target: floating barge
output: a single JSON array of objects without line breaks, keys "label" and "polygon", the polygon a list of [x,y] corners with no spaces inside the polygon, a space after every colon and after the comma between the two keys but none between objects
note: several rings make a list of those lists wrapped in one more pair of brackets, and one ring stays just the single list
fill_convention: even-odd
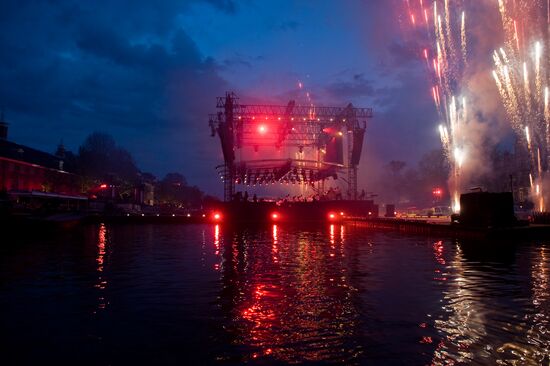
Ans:
[{"label": "floating barge", "polygon": [[224,204],[220,209],[219,219],[224,222],[240,224],[265,223],[290,223],[294,224],[307,223],[314,223],[337,222],[342,221],[349,216],[353,217],[357,216],[378,217],[378,206],[371,200],[324,200],[326,201],[304,202],[284,202],[277,204],[273,202],[229,202]]}]

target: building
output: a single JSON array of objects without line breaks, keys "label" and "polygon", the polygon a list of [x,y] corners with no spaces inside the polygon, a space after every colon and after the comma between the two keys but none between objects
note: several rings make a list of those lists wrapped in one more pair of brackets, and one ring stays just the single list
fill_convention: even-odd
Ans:
[{"label": "building", "polygon": [[[8,124],[4,121],[3,114],[0,117],[0,191],[18,195],[24,195],[34,192],[47,193],[71,196],[80,195],[81,191],[80,186],[80,178],[75,174],[65,170],[63,156],[57,156],[9,141],[8,140]],[[63,151],[62,147],[57,151]]]}]

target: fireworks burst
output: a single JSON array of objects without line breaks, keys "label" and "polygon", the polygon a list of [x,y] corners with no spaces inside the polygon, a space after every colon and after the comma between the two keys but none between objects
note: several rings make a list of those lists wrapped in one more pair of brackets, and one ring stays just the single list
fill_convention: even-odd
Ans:
[{"label": "fireworks burst", "polygon": [[[431,94],[442,123],[439,127],[440,136],[443,148],[451,167],[451,174],[449,182],[453,211],[458,212],[460,208],[459,199],[461,188],[461,172],[467,158],[466,144],[464,130],[468,126],[467,113],[467,99],[458,95],[466,93],[465,78],[468,62],[468,54],[467,23],[466,12],[461,3],[448,0],[436,0],[431,3],[431,10],[422,0],[414,1],[405,1],[411,19],[416,20],[410,24],[414,28],[425,28],[427,44],[423,50],[423,54],[432,84]],[[424,24],[419,24],[418,19],[423,19]],[[415,14],[424,14],[423,18]]]},{"label": "fireworks burst", "polygon": [[550,42],[549,34],[550,18],[550,6],[548,0],[498,0],[498,7],[502,21],[504,36],[504,44],[498,51],[494,51],[493,58],[495,68],[493,72],[494,79],[510,122],[520,140],[524,142],[530,157],[530,181],[532,195],[535,200],[537,210],[545,211],[544,195],[548,194],[543,183],[547,177],[550,164],[550,117],[548,88],[550,72],[548,74]]},{"label": "fireworks burst", "polygon": [[[502,22],[502,46],[494,50],[492,57],[494,65],[492,74],[509,121],[516,133],[519,141],[529,153],[529,159],[531,191],[538,211],[546,210],[544,196],[550,194],[550,189],[544,182],[550,180],[550,78],[550,0],[498,0],[486,7],[499,15]],[[479,147],[469,145],[467,137],[471,136],[467,100],[459,95],[469,95],[468,76],[473,74],[469,68],[469,57],[476,53],[468,50],[468,15],[465,0],[434,0],[430,2],[418,0],[405,0],[406,7],[411,21],[410,26],[416,34],[425,33],[426,44],[421,51],[432,82],[431,95],[442,122],[439,129],[442,144],[451,168],[451,175],[449,181],[453,210],[458,211],[463,166],[483,157],[475,155]]]}]

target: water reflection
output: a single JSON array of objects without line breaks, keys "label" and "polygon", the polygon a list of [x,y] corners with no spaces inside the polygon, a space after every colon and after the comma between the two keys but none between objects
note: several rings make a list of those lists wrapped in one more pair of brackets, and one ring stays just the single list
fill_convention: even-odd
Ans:
[{"label": "water reflection", "polygon": [[[550,258],[549,243],[470,243],[370,231],[355,226],[329,225],[312,229],[292,228],[280,223],[263,228],[231,230],[221,225],[91,225],[82,230],[37,238],[35,243],[16,242],[4,246],[0,262],[0,322],[7,335],[4,346],[16,360],[27,355],[30,362],[10,362],[6,364],[37,364],[62,357],[62,365],[80,357],[92,364],[146,363],[151,364],[301,364],[470,364],[549,365],[550,338]],[[30,344],[37,352],[27,352]]]},{"label": "water reflection", "polygon": [[104,223],[99,224],[97,246],[96,264],[97,278],[96,282],[94,286],[99,292],[97,299],[97,306],[95,311],[94,309],[94,313],[97,313],[97,311],[105,309],[108,304],[108,302],[105,297],[105,292],[108,283],[104,272],[107,240],[107,229]]},{"label": "water reflection", "polygon": [[[546,364],[550,361],[548,324],[550,319],[550,307],[548,283],[548,269],[550,265],[547,248],[543,246],[534,251],[534,258],[522,258],[517,256],[517,246],[508,244],[468,243],[469,242],[455,243],[454,254],[450,260],[446,260],[442,254],[445,247],[441,242],[436,242],[433,247],[436,261],[438,265],[436,281],[448,279],[443,295],[441,311],[436,313],[433,322],[437,337],[432,364],[488,364],[533,365]],[[523,260],[531,261],[530,266],[525,266]],[[531,284],[532,288],[525,287],[526,282]]]},{"label": "water reflection", "polygon": [[542,364],[543,360],[550,364],[550,340],[548,336],[550,332],[550,295],[549,291],[550,263],[549,259],[550,255],[549,250],[546,246],[543,246],[537,251],[531,269],[532,285],[532,301],[534,308],[534,313],[530,314],[526,317],[531,325],[527,333],[527,341],[531,349],[527,351],[527,357],[536,362]]},{"label": "water reflection", "polygon": [[[344,226],[331,225],[325,235],[295,232],[285,232],[282,227],[273,224],[270,237],[266,237],[264,232],[230,232],[223,237],[228,240],[220,245],[218,229],[214,228],[214,252],[221,251],[221,279],[223,283],[222,300],[231,316],[229,330],[233,336],[233,343],[251,350],[245,359],[251,360],[264,358],[288,363],[325,361],[350,363],[362,352],[356,337],[358,312],[354,303],[354,291],[348,280],[348,266],[344,250]],[[338,229],[340,237],[335,237]]]},{"label": "water reflection", "polygon": [[[434,326],[443,336],[439,342],[433,356],[432,364],[463,364],[470,363],[474,358],[474,354],[482,345],[481,341],[486,334],[486,327],[484,314],[479,303],[480,296],[474,292],[477,286],[475,277],[471,276],[464,267],[464,260],[462,250],[458,244],[453,259],[449,265],[453,270],[452,281],[444,293],[444,304],[442,308],[443,312],[439,319],[435,319]],[[443,249],[442,241],[434,243],[435,256],[438,263],[443,266],[447,264],[442,255]],[[435,279],[446,281],[447,277],[445,273]]]}]

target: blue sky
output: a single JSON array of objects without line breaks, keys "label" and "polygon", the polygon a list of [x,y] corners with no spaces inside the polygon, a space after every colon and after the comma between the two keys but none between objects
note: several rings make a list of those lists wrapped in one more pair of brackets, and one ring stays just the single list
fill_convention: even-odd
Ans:
[{"label": "blue sky", "polygon": [[[166,1],[120,1],[100,2],[62,0],[58,1],[4,1],[0,18],[3,30],[0,36],[0,103],[10,124],[10,140],[52,152],[62,138],[69,149],[76,150],[89,133],[96,131],[108,132],[133,154],[140,168],[161,177],[172,170],[183,173],[191,183],[218,194],[221,190],[213,167],[222,161],[218,141],[209,137],[208,114],[215,110],[215,97],[231,90],[237,92],[243,101],[286,103],[290,98],[305,101],[305,90],[310,91],[314,103],[373,107],[376,115],[368,127],[361,171],[365,185],[383,163],[396,159],[414,163],[423,153],[439,146],[437,116],[431,103],[426,77],[416,45],[405,40],[401,32],[399,0],[292,1],[210,0]],[[297,90],[299,80],[304,83],[304,91]]]}]

